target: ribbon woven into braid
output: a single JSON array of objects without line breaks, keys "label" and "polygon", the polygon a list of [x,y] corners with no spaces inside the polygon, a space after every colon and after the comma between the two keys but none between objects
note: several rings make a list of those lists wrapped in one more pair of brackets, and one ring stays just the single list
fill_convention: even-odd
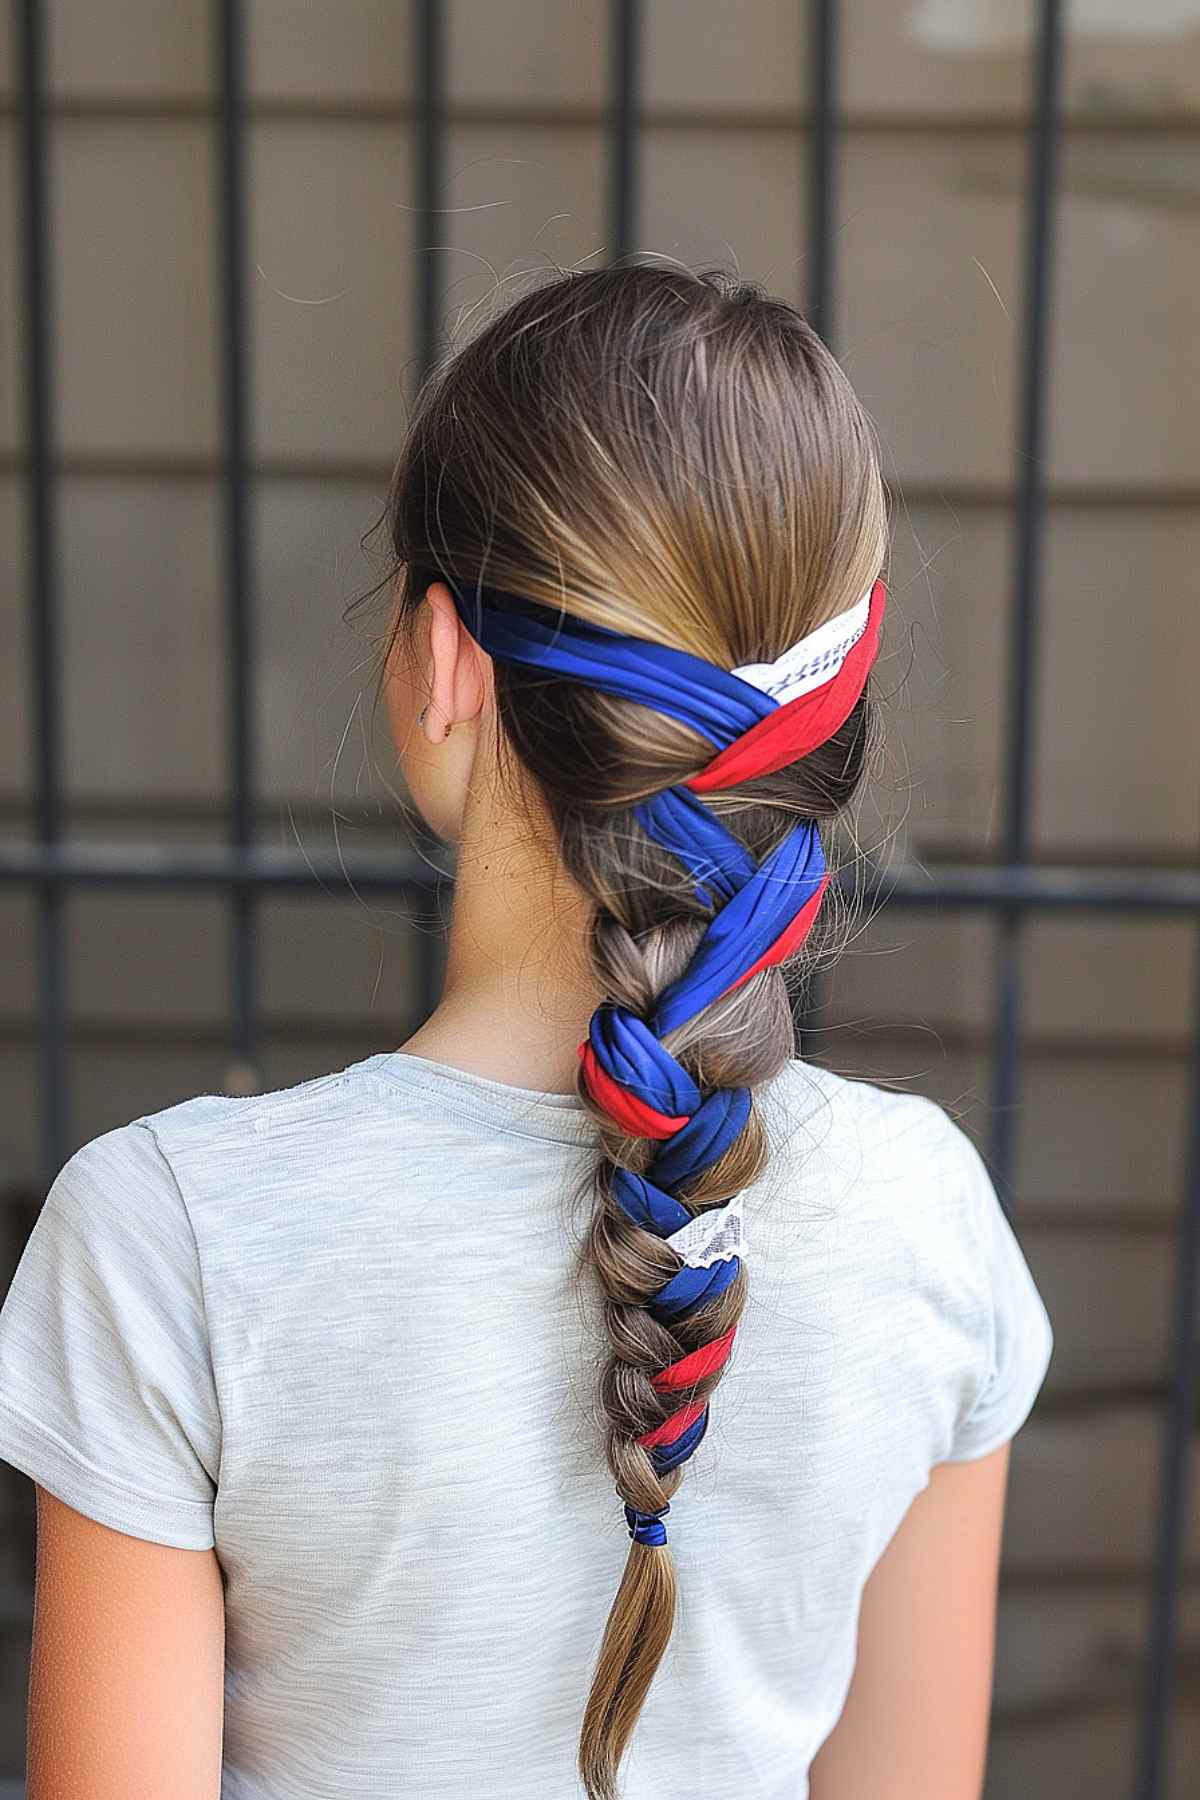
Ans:
[{"label": "ribbon woven into braid", "polygon": [[[700,797],[776,771],[811,752],[837,732],[860,698],[878,648],[887,589],[880,578],[856,605],[796,643],[773,663],[731,671],[674,648],[572,618],[524,597],[480,584],[465,590],[445,576],[466,630],[490,656],[641,704],[679,720],[714,745],[714,755],[694,777],[655,794],[634,809],[642,828],[688,870],[700,900],[715,911],[686,971],[660,993],[648,1019],[609,1001],[597,1008],[579,1052],[586,1086],[594,1102],[626,1133],[659,1144],[645,1176],[617,1168],[612,1193],[634,1225],[668,1240],[694,1218],[674,1193],[716,1162],[743,1131],[751,1111],[751,1091],[743,1087],[702,1092],[661,1040],[704,1008],[796,951],[812,927],[829,879],[815,819],[801,819],[760,864],[703,804]],[[733,1254],[704,1262],[685,1261],[647,1306],[667,1326],[714,1301],[738,1275],[739,1257]],[[664,1422],[638,1439],[661,1475],[692,1456],[708,1428],[708,1402],[686,1400]],[[654,1375],[655,1390],[680,1397],[725,1364],[737,1326]],[[626,1504],[630,1538],[648,1546],[665,1544],[664,1512],[640,1513]]]}]

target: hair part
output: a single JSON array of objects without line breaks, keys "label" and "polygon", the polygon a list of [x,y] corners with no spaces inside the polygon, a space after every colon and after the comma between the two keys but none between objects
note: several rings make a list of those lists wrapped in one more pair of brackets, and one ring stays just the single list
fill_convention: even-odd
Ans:
[{"label": "hair part", "polygon": [[[430,375],[418,396],[386,508],[401,632],[435,578],[502,587],[604,627],[672,646],[726,667],[766,660],[857,601],[882,570],[889,535],[874,427],[833,355],[797,308],[716,266],[698,271],[634,258],[598,270],[559,271],[507,305]],[[564,866],[594,903],[590,953],[605,996],[643,1016],[687,966],[712,914],[675,860],[640,829],[635,802],[698,773],[713,747],[675,719],[546,674],[498,662],[494,674],[502,740],[546,807]],[[638,1439],[670,1417],[680,1402],[651,1386],[657,1371],[736,1326],[747,1300],[745,1267],[715,1301],[664,1325],[647,1307],[680,1264],[661,1239],[633,1224],[610,1190],[615,1170],[646,1170],[654,1146],[628,1137],[596,1106],[581,1081],[579,1092],[601,1130],[593,1212],[579,1267],[601,1286],[608,1351],[600,1380],[608,1465],[620,1496],[639,1511],[659,1510],[680,1487],[683,1464],[660,1476]],[[617,1800],[619,1765],[674,1627],[677,1582],[670,1547],[632,1543],[597,1658],[581,1726],[578,1769],[590,1800]],[[833,739],[789,767],[705,800],[760,861],[800,817],[835,821],[856,796],[873,736],[873,705],[865,693]],[[720,998],[663,1041],[702,1088],[755,1087],[775,1076],[794,1053],[794,1026],[784,970],[768,968]],[[725,1202],[764,1173],[770,1150],[757,1108],[737,1141],[679,1197],[694,1214]],[[687,1392],[704,1401],[720,1382],[720,1369]]]}]

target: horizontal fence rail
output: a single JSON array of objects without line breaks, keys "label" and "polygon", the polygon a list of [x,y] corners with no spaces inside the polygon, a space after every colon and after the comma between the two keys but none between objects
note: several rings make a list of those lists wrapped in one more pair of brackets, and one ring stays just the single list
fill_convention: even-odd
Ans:
[{"label": "horizontal fence rail", "polygon": [[[997,920],[1000,948],[995,991],[989,1158],[1005,1210],[1012,1216],[1011,1180],[1020,1093],[1023,941],[1029,915],[1059,912],[1168,917],[1200,915],[1200,869],[1049,865],[1031,861],[1037,676],[1044,597],[1042,542],[1047,505],[1195,508],[1197,485],[1092,487],[1047,482],[1046,453],[1056,208],[1062,135],[1195,133],[1195,117],[1148,111],[1104,119],[1063,115],[1064,9],[1058,0],[1035,5],[1029,110],[1013,117],[988,114],[852,116],[839,104],[840,7],[832,0],[803,3],[806,53],[795,111],[713,117],[702,108],[645,106],[641,90],[645,10],[638,0],[610,0],[606,105],[448,103],[446,7],[437,0],[412,0],[415,96],[343,105],[247,97],[244,10],[239,0],[212,0],[216,87],[213,97],[50,98],[47,89],[45,4],[13,0],[19,97],[0,106],[18,117],[25,444],[19,455],[0,454],[0,472],[22,477],[26,498],[33,804],[32,840],[0,842],[0,887],[26,887],[36,902],[41,1159],[47,1183],[63,1162],[71,1137],[67,1072],[66,903],[73,892],[98,888],[216,890],[228,898],[229,1034],[236,1065],[255,1075],[259,1018],[258,902],[271,889],[328,897],[382,893],[437,906],[449,883],[415,848],[385,855],[279,849],[257,839],[257,588],[252,497],[261,478],[374,482],[388,472],[371,460],[262,456],[254,448],[247,284],[247,123],[264,118],[366,118],[407,123],[412,132],[415,236],[411,293],[418,374],[435,364],[442,346],[447,118],[517,124],[604,124],[608,134],[609,252],[614,259],[639,245],[641,146],[646,125],[795,131],[805,154],[807,316],[832,344],[836,316],[837,152],[842,130],[1021,135],[1029,150],[1012,484],[913,482],[904,498],[1011,509],[1013,524],[1000,855],[995,863],[880,864],[860,858],[836,876],[846,895],[869,906],[982,913]],[[226,667],[225,842],[202,846],[71,840],[64,831],[61,609],[56,492],[62,474],[214,481],[222,499]],[[58,119],[205,119],[213,124],[221,439],[217,454],[60,453],[54,441],[49,138]],[[1165,1800],[1168,1739],[1178,1657],[1178,1617],[1200,1356],[1200,961],[1198,956],[1185,1187],[1178,1213],[1170,1377],[1164,1419],[1152,1612],[1132,1795],[1135,1800]],[[435,950],[419,937],[419,993],[432,1004]],[[820,1016],[819,994],[811,992],[801,1033]],[[0,1782],[0,1800],[22,1786]]]},{"label": "horizontal fence rail", "polygon": [[[234,884],[306,890],[323,899],[369,891],[414,895],[444,891],[450,878],[404,850],[380,855],[251,847],[83,843],[49,846],[0,842],[0,884],[56,883],[66,887],[226,887]],[[904,908],[946,907],[993,912],[1088,911],[1151,914],[1200,914],[1200,871],[1042,865],[940,864],[889,867],[860,862],[838,870],[834,878],[843,895]]]}]

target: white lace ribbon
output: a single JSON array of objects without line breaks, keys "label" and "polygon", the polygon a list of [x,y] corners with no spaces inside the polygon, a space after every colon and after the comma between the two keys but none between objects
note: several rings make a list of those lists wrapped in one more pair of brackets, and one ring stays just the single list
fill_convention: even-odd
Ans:
[{"label": "white lace ribbon", "polygon": [[867,627],[871,589],[852,607],[837,615],[784,651],[773,662],[744,665],[734,668],[732,673],[782,703],[825,684],[837,674],[854,643],[860,638]]},{"label": "white lace ribbon", "polygon": [[681,1258],[686,1265],[702,1269],[733,1255],[744,1256],[748,1248],[744,1215],[744,1189],[731,1198],[724,1206],[707,1209],[664,1240]]}]

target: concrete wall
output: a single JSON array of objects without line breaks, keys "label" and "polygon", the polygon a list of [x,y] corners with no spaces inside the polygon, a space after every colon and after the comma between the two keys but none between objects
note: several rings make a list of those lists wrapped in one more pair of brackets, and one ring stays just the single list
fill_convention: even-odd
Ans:
[{"label": "concrete wall", "polygon": [[[202,0],[57,0],[51,7],[52,175],[67,793],[71,827],[84,838],[219,840],[224,766],[211,30]],[[1031,6],[1018,0],[853,0],[843,5],[836,348],[881,428],[895,502],[893,588],[878,681],[890,748],[859,825],[863,842],[920,860],[986,859],[998,847]],[[1051,918],[1030,927],[1017,1201],[1022,1239],[1057,1326],[1054,1366],[1033,1420],[1017,1440],[1006,1538],[989,1800],[1128,1795],[1146,1616],[1175,1222],[1181,1190],[1193,933],[1182,924]],[[1200,157],[1200,3],[1077,0],[1071,11],[1049,402],[1049,509],[1036,728],[1035,849],[1048,860],[1162,865],[1194,856],[1200,618],[1195,589]],[[413,382],[410,8],[381,0],[251,0],[249,158],[262,831],[268,842],[328,847],[337,805],[344,845],[381,851],[402,841],[385,736],[368,728],[369,628],[343,625],[341,607],[373,574],[358,541],[379,510]],[[438,233],[449,329],[507,273],[602,252],[605,241],[607,7],[462,0],[450,5],[448,205]],[[651,0],[647,10],[641,246],[696,262],[719,258],[803,303],[806,277],[802,8],[781,1]],[[75,1139],[225,1079],[225,923],[219,898],[81,893],[68,903]],[[891,913],[860,925],[827,985],[830,1060],[850,1071],[934,1093],[985,1136],[994,928],[985,919]],[[400,1041],[416,1021],[417,933],[391,902],[270,897],[262,907],[264,1080],[278,1086]],[[0,39],[0,815],[19,834],[31,820],[15,229],[16,132],[8,42]],[[30,1180],[37,1148],[31,902],[0,892],[0,928],[13,951],[0,967],[0,1166],[11,1185]],[[1199,1507],[1193,1509],[1172,1795],[1200,1746]],[[17,1671],[20,1604],[3,1653]]]}]

